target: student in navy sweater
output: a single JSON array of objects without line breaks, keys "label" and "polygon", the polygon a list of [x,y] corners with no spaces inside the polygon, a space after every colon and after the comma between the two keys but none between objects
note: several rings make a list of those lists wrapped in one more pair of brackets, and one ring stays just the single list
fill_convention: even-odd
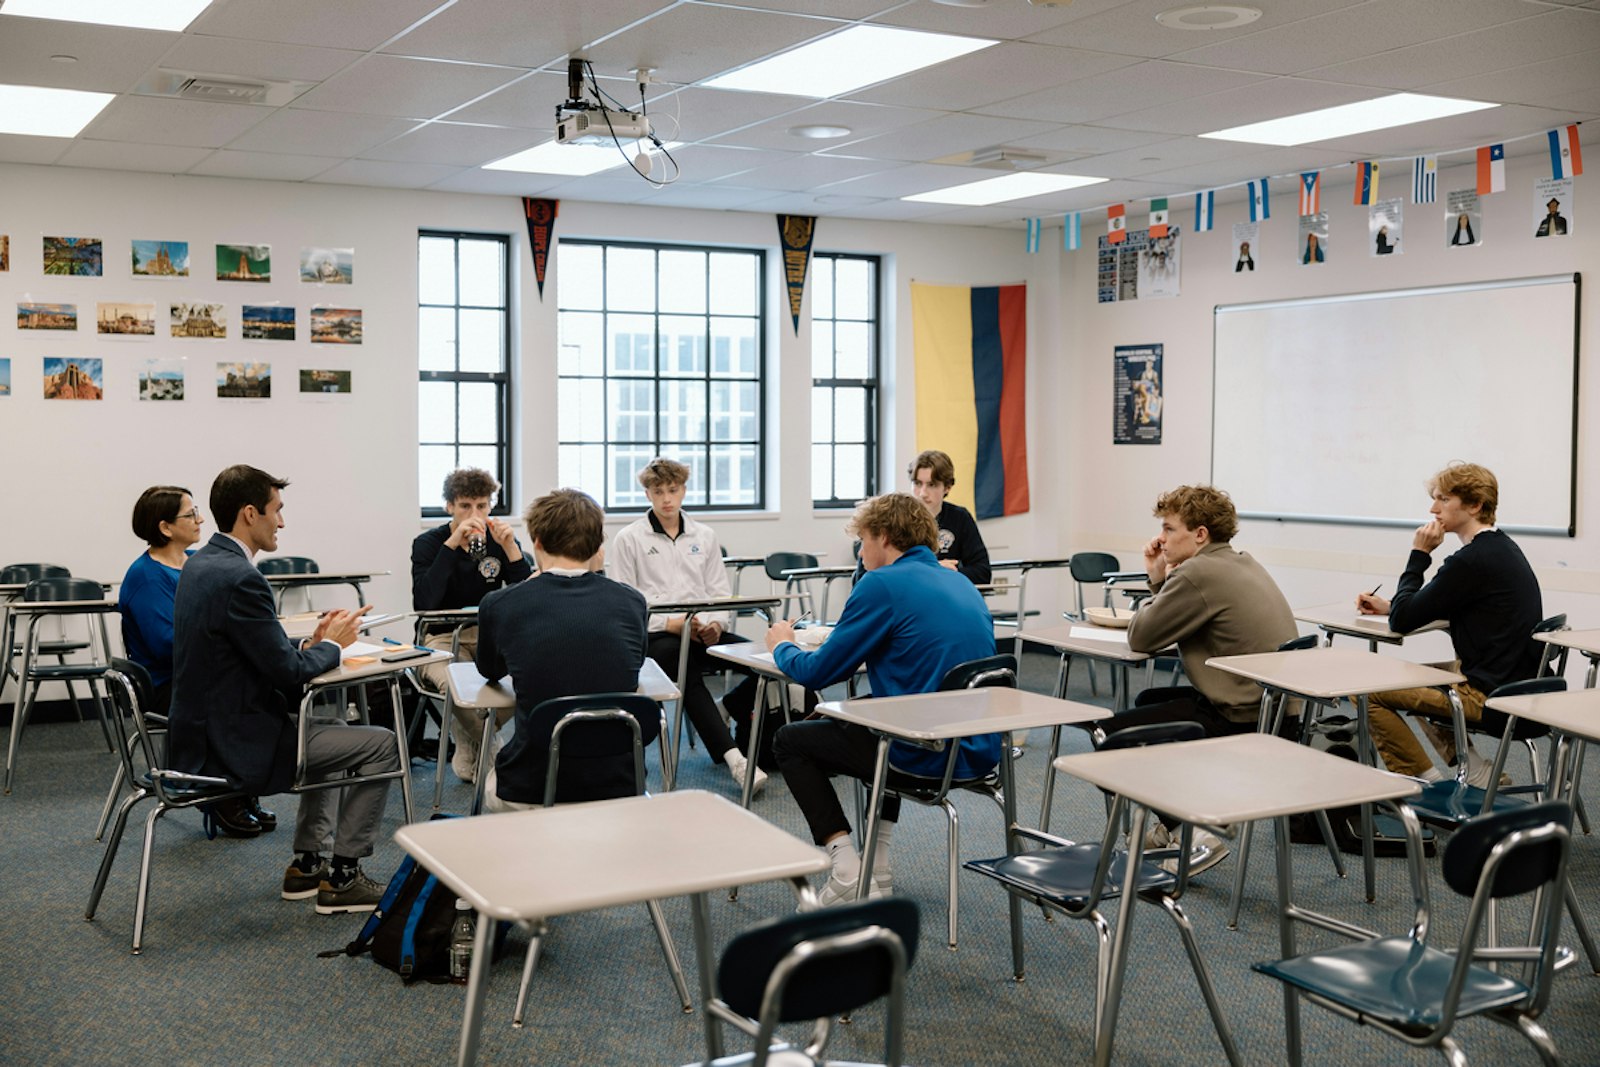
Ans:
[{"label": "student in navy sweater", "polygon": [[119,603],[124,647],[129,659],[148,670],[154,690],[152,706],[143,710],[165,716],[170,703],[173,651],[173,605],[181,570],[202,535],[203,517],[188,489],[165,485],[146,488],[134,506],[131,523],[133,532],[149,546],[129,567],[119,588]]},{"label": "student in navy sweater", "polygon": [[[585,694],[635,691],[646,654],[646,601],[638,591],[597,572],[604,535],[602,510],[591,497],[575,489],[560,489],[535,500],[524,517],[540,573],[531,580],[490,593],[480,604],[476,666],[485,677],[495,681],[510,674],[517,695],[514,735],[499,753],[485,786],[489,810],[515,810],[541,805],[546,781],[550,724],[537,729],[531,713],[545,700]],[[633,795],[636,790],[631,756],[583,758],[564,753],[559,771],[560,801],[591,800]],[[658,735],[659,720],[642,723],[646,746]]]}]

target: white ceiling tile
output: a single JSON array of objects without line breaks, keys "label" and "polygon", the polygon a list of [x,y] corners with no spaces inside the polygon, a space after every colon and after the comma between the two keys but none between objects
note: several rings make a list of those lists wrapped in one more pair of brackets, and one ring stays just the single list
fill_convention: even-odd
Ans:
[{"label": "white ceiling tile", "polygon": [[381,49],[386,53],[528,67],[541,66],[575,52],[624,26],[646,19],[673,6],[672,0],[598,0],[530,5],[529,0],[461,0]]},{"label": "white ceiling tile", "polygon": [[834,210],[850,207],[859,207],[882,202],[877,198],[837,195],[816,195],[794,191],[774,194],[769,190],[766,198],[747,205],[750,210],[763,212],[806,215],[825,215]]},{"label": "white ceiling tile", "polygon": [[170,98],[123,95],[112,101],[83,131],[83,136],[102,140],[220,148],[271,115],[270,109],[251,105],[223,104]]},{"label": "white ceiling tile", "polygon": [[[806,109],[812,103],[806,99],[788,95],[740,92],[699,88],[686,88],[652,101],[648,110],[657,133],[664,139],[699,141],[712,139],[730,131]],[[793,150],[805,150],[816,147],[815,143],[799,142],[792,137],[772,143],[756,144],[736,134],[728,143]],[[782,121],[781,128],[805,121],[822,120],[798,119]]]},{"label": "white ceiling tile", "polygon": [[548,139],[543,133],[522,129],[442,123],[431,123],[363,151],[360,158],[409,162],[426,162],[434,160],[447,160],[460,165],[476,166],[511,155]]},{"label": "white ceiling tile", "polygon": [[731,183],[743,186],[793,191],[806,190],[882,171],[892,166],[879,160],[853,158],[837,156],[809,155],[796,158],[791,157],[740,173]]},{"label": "white ceiling tile", "polygon": [[72,139],[4,134],[0,134],[0,162],[35,164],[48,164],[56,162],[73,144]]},{"label": "white ceiling tile", "polygon": [[[731,133],[718,136],[716,140],[723,143],[787,150],[797,149],[838,151],[845,155],[849,145],[875,135],[939,117],[942,112],[834,100],[791,111],[757,125]],[[788,132],[791,128],[803,125],[825,125],[842,126],[852,131],[843,138],[822,141],[802,138]],[[712,90],[701,90],[705,93],[716,93]]]},{"label": "white ceiling tile", "polygon": [[269,2],[248,2],[213,3],[189,28],[189,33],[364,51],[371,50],[439,8],[449,7],[449,0],[275,0]]},{"label": "white ceiling tile", "polygon": [[999,116],[1036,119],[1057,124],[1087,123],[1147,107],[1186,101],[1265,80],[1261,75],[1159,61],[1148,61],[1051,89],[1020,96],[981,108],[984,113]]},{"label": "white ceiling tile", "polygon": [[167,146],[80,139],[73,142],[72,147],[56,161],[59,165],[176,174],[184,172],[209,154],[205,148]]},{"label": "white ceiling tile", "polygon": [[[142,76],[179,39],[176,33],[110,27],[41,19],[6,17],[0,36],[0,82],[105,92],[121,92],[132,88]],[[57,63],[50,58],[57,54],[76,56],[75,63]]]},{"label": "white ceiling tile", "polygon": [[222,149],[212,153],[190,168],[188,173],[192,174],[231,178],[300,181],[308,180],[336,165],[337,161],[326,156],[309,156],[280,153],[251,152]]},{"label": "white ceiling tile", "polygon": [[[1538,9],[1499,0],[1453,0],[1445,9],[1433,4],[1396,3],[1385,0],[1351,7],[1277,27],[1271,27],[1169,55],[1173,59],[1214,66],[1288,74],[1303,72],[1378,52],[1385,52],[1532,16]],[[1434,47],[1448,48],[1448,42]]]},{"label": "white ceiling tile", "polygon": [[851,100],[953,111],[975,110],[989,104],[1133,65],[1140,61],[1132,57],[1028,43],[1005,42],[848,95]]},{"label": "white ceiling tile", "polygon": [[[1130,0],[1080,0],[1057,7],[1033,6],[1026,3],[1013,3],[998,0],[982,7],[956,7],[932,3],[904,4],[872,20],[877,23],[950,34],[1007,40],[1035,37],[1064,26],[1071,21],[1126,5]],[[1071,44],[1069,40],[1049,42]]]},{"label": "white ceiling tile", "polygon": [[547,190],[543,195],[558,199],[612,203],[635,203],[645,200],[652,194],[654,187],[642,178],[631,174],[626,178],[594,177],[570,179]]},{"label": "white ceiling tile", "polygon": [[1585,51],[1528,65],[1462,78],[1458,68],[1446,81],[1427,84],[1426,92],[1506,103],[1517,103],[1548,107],[1573,94],[1600,90],[1600,51]]},{"label": "white ceiling tile", "polygon": [[684,180],[696,182],[713,180],[798,158],[798,154],[756,149],[746,149],[709,145],[687,145],[673,151],[673,157],[678,161]]},{"label": "white ceiling tile", "polygon": [[[1367,0],[1278,0],[1271,4],[1256,4],[1263,14],[1259,20],[1239,28],[1201,31],[1170,29],[1155,21],[1156,14],[1175,7],[1188,6],[1179,0],[1134,0],[1105,11],[1086,11],[1060,27],[1033,35],[1033,41],[1122,54],[1158,58],[1211,43],[1238,40],[1271,27],[1280,26],[1361,3]],[[1073,4],[1068,11],[1076,11],[1082,4]]]},{"label": "white ceiling tile", "polygon": [[721,184],[709,185],[690,184],[685,182],[672,184],[656,189],[640,202],[652,206],[723,210],[739,209],[751,204],[769,199],[773,195],[771,189],[753,189]]},{"label": "white ceiling tile", "polygon": [[360,58],[363,53],[356,51],[186,34],[161,59],[162,68],[232,76],[236,78],[277,81],[324,81]]},{"label": "white ceiling tile", "polygon": [[[1111,178],[1133,177],[1154,171],[1165,171],[1181,165],[1207,162],[1238,156],[1243,146],[1193,137],[1179,137],[1076,160],[1070,165],[1074,173]],[[1245,151],[1257,150],[1254,145]]]},{"label": "white ceiling tile", "polygon": [[898,198],[997,176],[1001,172],[979,168],[920,163],[896,167],[874,174],[838,183],[829,187],[828,192],[843,195],[874,196],[888,198]]},{"label": "white ceiling tile", "polygon": [[435,60],[423,60],[373,55],[306,93],[295,102],[299,108],[425,119],[436,117],[511,82],[523,73],[503,67],[479,66]]},{"label": "white ceiling tile", "polygon": [[543,196],[546,191],[571,180],[566,176],[541,175],[470,168],[433,183],[429,188],[437,190],[504,196]]},{"label": "white ceiling tile", "polygon": [[317,176],[316,181],[322,183],[369,185],[381,187],[421,188],[467,169],[441,164],[405,163],[365,160],[346,160]]},{"label": "white ceiling tile", "polygon": [[1113,116],[1107,122],[1120,128],[1145,129],[1168,133],[1199,134],[1222,128],[1217,115],[1227,114],[1226,126],[1240,125],[1373,98],[1384,93],[1366,87],[1318,82],[1294,78],[1275,78],[1270,80],[1219,92],[1202,98],[1169,102],[1159,106]]},{"label": "white ceiling tile", "polygon": [[375,116],[285,108],[274,112],[228,146],[249,151],[349,157],[413,128],[417,124],[410,120]]},{"label": "white ceiling tile", "polygon": [[565,75],[545,72],[537,72],[522,77],[475,102],[448,113],[448,118],[453,121],[554,131],[554,114],[556,106],[567,100]]},{"label": "white ceiling tile", "polygon": [[1018,147],[1070,153],[1078,156],[1098,154],[1131,148],[1166,140],[1168,135],[1141,130],[1121,130],[1097,126],[1076,125],[1060,127],[1035,136],[1015,140],[1009,143]]},{"label": "white ceiling tile", "polygon": [[823,214],[829,217],[883,220],[915,221],[927,219],[943,211],[945,206],[919,202],[913,202],[896,199],[888,199],[859,206],[829,206]]},{"label": "white ceiling tile", "polygon": [[881,12],[890,12],[905,6],[904,0],[735,0],[735,2],[720,6],[744,7],[811,15],[851,21],[865,19]]},{"label": "white ceiling tile", "polygon": [[1349,154],[1299,146],[1211,160],[1187,162],[1170,169],[1158,163],[1139,175],[1142,181],[1163,184],[1175,192],[1193,191],[1266,177],[1286,175],[1285,193],[1274,182],[1275,195],[1295,196],[1293,175],[1305,171],[1338,167],[1350,163]]},{"label": "white ceiling tile", "polygon": [[1393,155],[1409,156],[1422,152],[1447,151],[1506,141],[1533,133],[1540,134],[1565,120],[1565,113],[1513,105],[1437,120],[1414,126],[1372,132],[1351,137],[1316,143],[1315,148],[1348,153],[1354,159]]},{"label": "white ceiling tile", "polygon": [[1008,143],[1015,139],[1041,134],[1049,130],[1052,124],[1009,118],[999,118],[962,114],[947,114],[931,120],[855,142],[836,150],[843,154],[907,161],[921,161]]},{"label": "white ceiling tile", "polygon": [[658,79],[675,85],[697,82],[837,29],[839,24],[820,19],[765,12],[753,12],[690,4],[681,6],[586,49],[590,61],[600,73],[617,74],[639,67],[655,68]]}]

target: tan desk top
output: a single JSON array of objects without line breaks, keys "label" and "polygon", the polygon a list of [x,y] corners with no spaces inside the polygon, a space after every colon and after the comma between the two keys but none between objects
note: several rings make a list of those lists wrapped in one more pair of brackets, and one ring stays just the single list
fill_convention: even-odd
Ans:
[{"label": "tan desk top", "polygon": [[546,917],[810,875],[828,869],[826,853],[725,799],[702,791],[687,791],[561,806],[555,808],[410,824],[396,832],[396,841],[480,912],[501,920]]},{"label": "tan desk top", "polygon": [[430,655],[416,657],[398,662],[384,662],[381,657],[388,652],[375,653],[372,662],[354,666],[342,661],[338,666],[311,679],[307,686],[314,688],[343,685],[396,673],[407,669],[450,660],[450,652],[443,650],[427,650]]},{"label": "tan desk top", "polygon": [[[466,710],[510,708],[515,706],[515,691],[509,676],[497,682],[487,682],[472,662],[452,662],[448,670],[450,693],[456,707]],[[654,660],[646,658],[638,673],[638,691],[658,702],[678,699],[679,691]]]},{"label": "tan desk top", "polygon": [[1210,658],[1206,665],[1250,679],[1270,688],[1325,701],[1389,690],[1450,685],[1466,681],[1463,675],[1367,651],[1345,647],[1327,647],[1305,650]]},{"label": "tan desk top", "polygon": [[1269,735],[1254,733],[1129,749],[1060,756],[1053,765],[1060,771],[1184,821],[1215,826],[1300,813],[1330,807],[1409,797],[1421,791],[1419,782]]},{"label": "tan desk top", "polygon": [[1588,629],[1586,630],[1569,630],[1535,634],[1534,639],[1549,644],[1572,649],[1591,657],[1600,656],[1600,629]]},{"label": "tan desk top", "polygon": [[1401,634],[1388,627],[1388,616],[1361,616],[1349,600],[1293,610],[1295,620],[1315,625],[1331,633],[1399,645],[1407,636],[1447,629],[1447,623],[1442,620],[1434,621],[1406,634]]},{"label": "tan desk top", "polygon": [[990,687],[932,693],[823,702],[816,709],[830,717],[903,739],[919,741],[936,741],[1007,731],[1023,731],[1046,726],[1099,721],[1112,715],[1108,709],[1012,688]]},{"label": "tan desk top", "polygon": [[[1025,630],[1018,635],[1022,640],[1044,645],[1066,652],[1108,662],[1131,664],[1143,663],[1153,657],[1149,654],[1132,651],[1127,644],[1127,629],[1095,626],[1091,623],[1080,622]],[[1096,637],[1074,636],[1073,630],[1090,630],[1096,633]]]},{"label": "tan desk top", "polygon": [[358,583],[365,582],[375,577],[392,575],[391,570],[373,570],[369,571],[341,572],[318,571],[309,573],[275,574],[263,575],[269,583],[275,585],[286,585],[303,584],[308,585]]},{"label": "tan desk top", "polygon": [[[314,633],[323,613],[315,611],[310,611],[286,616],[280,616],[279,620],[288,636],[293,640],[302,640],[308,638]],[[358,630],[362,632],[378,627],[403,621],[410,616],[404,613],[396,614],[391,613],[365,616],[358,622]]]},{"label": "tan desk top", "polygon": [[1495,698],[1486,702],[1487,707],[1511,716],[1544,724],[1556,730],[1592,741],[1600,741],[1600,689],[1583,689],[1560,692]]},{"label": "tan desk top", "polygon": [[120,610],[118,601],[109,599],[97,600],[41,601],[14,601],[7,605],[8,610],[18,615],[37,614],[71,614],[82,613],[115,612]]}]

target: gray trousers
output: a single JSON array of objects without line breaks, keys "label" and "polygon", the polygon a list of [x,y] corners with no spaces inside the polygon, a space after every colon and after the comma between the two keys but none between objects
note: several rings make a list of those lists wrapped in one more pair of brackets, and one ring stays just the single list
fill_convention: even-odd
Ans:
[{"label": "gray trousers", "polygon": [[[356,858],[371,856],[385,807],[390,779],[335,789],[319,789],[301,793],[293,847],[298,852],[331,852],[338,855]],[[307,770],[310,781],[326,781],[347,770],[364,775],[398,771],[398,754],[394,732],[382,727],[353,725],[330,719],[319,719],[308,725]]]}]

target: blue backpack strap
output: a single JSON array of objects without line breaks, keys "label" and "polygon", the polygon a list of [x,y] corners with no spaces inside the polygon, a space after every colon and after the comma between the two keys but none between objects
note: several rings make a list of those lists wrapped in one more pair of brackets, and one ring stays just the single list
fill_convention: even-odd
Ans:
[{"label": "blue backpack strap", "polygon": [[399,972],[403,978],[408,978],[415,969],[416,956],[415,933],[426,909],[427,903],[438,883],[436,876],[430,874],[413,901],[403,927],[399,957]]},{"label": "blue backpack strap", "polygon": [[369,916],[360,931],[357,938],[346,947],[345,953],[354,957],[370,949],[370,944],[385,916],[393,906],[416,865],[416,859],[407,855],[389,882],[377,907]]}]

